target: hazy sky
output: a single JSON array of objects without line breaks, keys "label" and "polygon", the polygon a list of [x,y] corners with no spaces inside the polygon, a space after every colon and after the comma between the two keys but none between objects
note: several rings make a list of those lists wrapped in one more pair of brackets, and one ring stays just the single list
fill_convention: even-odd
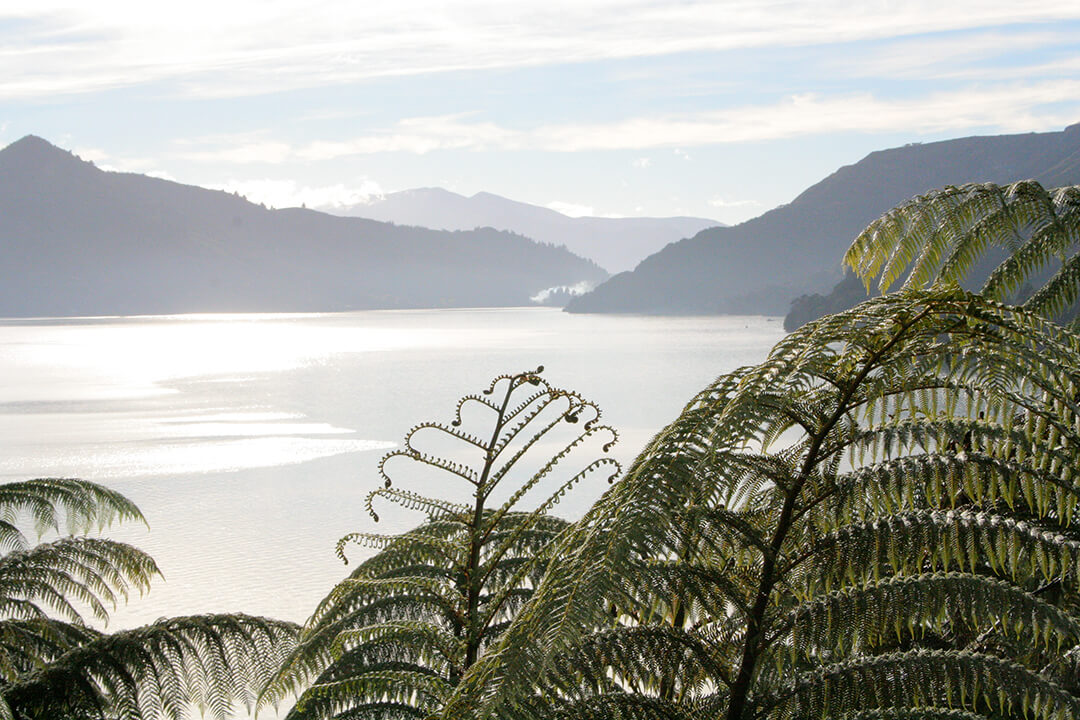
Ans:
[{"label": "hazy sky", "polygon": [[0,0],[0,145],[34,133],[108,168],[150,173],[190,183],[234,189],[273,206],[347,204],[381,192],[437,185],[466,194],[484,190],[577,214],[628,215],[697,215],[734,223],[790,200],[806,186],[875,149],[970,135],[1057,130],[1080,120],[1080,0],[1039,3],[995,0],[747,0],[677,1],[511,0],[446,2],[349,0],[343,2],[94,0],[76,5],[48,0]]}]

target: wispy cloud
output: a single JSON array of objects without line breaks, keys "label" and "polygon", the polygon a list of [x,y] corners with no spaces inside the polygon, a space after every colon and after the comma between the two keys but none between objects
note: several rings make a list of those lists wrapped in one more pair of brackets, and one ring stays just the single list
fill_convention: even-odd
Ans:
[{"label": "wispy cloud", "polygon": [[376,181],[362,177],[357,183],[349,185],[337,184],[326,186],[303,186],[291,180],[261,179],[251,180],[232,180],[213,187],[230,192],[236,192],[253,202],[262,203],[270,207],[280,208],[305,206],[314,209],[331,210],[345,208],[369,202],[384,195],[383,190]]},{"label": "wispy cloud", "polygon": [[547,204],[548,208],[567,216],[573,217],[595,216],[595,209],[591,206],[559,201],[553,201]]},{"label": "wispy cloud", "polygon": [[776,103],[689,114],[633,118],[609,124],[548,126],[533,132],[532,143],[545,149],[571,151],[686,147],[767,140],[837,132],[883,132],[928,133],[969,128],[988,128],[1005,132],[1059,129],[1074,120],[1075,107],[1061,108],[1059,102],[1073,106],[1080,95],[1080,80],[1065,79],[1029,85],[1013,83],[898,99],[881,99],[870,93],[837,96],[797,95]]},{"label": "wispy cloud", "polygon": [[1017,3],[1012,0],[914,0],[901,4],[870,4],[846,0],[786,1],[694,0],[674,4],[665,0],[522,1],[509,3],[498,0],[399,0],[393,4],[329,0],[309,5],[248,0],[225,3],[196,0],[175,5],[108,0],[77,6],[65,0],[13,0],[0,9],[0,20],[25,21],[0,49],[0,98],[32,98],[165,81],[176,81],[189,93],[204,96],[242,95],[355,81],[366,78],[461,69],[500,68],[742,48],[835,43],[945,31],[1080,18],[1080,7],[1073,3]]},{"label": "wispy cloud", "polygon": [[725,209],[738,208],[743,208],[762,205],[762,203],[756,200],[744,199],[729,199],[718,196],[709,200],[709,205],[716,207]]},{"label": "wispy cloud", "polygon": [[115,172],[138,173],[161,179],[175,181],[175,177],[167,171],[160,169],[158,162],[154,159],[124,156],[116,156],[100,148],[92,147],[77,147],[71,151],[81,159],[94,163],[101,170]]},{"label": "wispy cloud", "polygon": [[235,164],[278,164],[295,158],[296,152],[289,144],[283,142],[265,141],[254,141],[231,146],[220,146],[210,149],[182,151],[176,154],[183,159],[196,162],[207,162]]},{"label": "wispy cloud", "polygon": [[208,147],[192,147],[179,153],[187,160],[241,164],[329,160],[347,156],[391,152],[423,153],[452,149],[491,150],[537,150],[563,152],[668,148],[681,157],[689,157],[683,148],[846,132],[922,134],[974,128],[1004,132],[1055,130],[1075,121],[1075,101],[1080,95],[1080,80],[1064,79],[1031,84],[1008,83],[900,99],[881,99],[870,93],[830,96],[810,94],[792,96],[774,103],[692,113],[637,117],[608,123],[546,125],[527,130],[509,129],[490,122],[471,121],[463,115],[405,119],[386,129],[339,142],[318,142],[296,145],[259,138],[244,142],[211,141]]},{"label": "wispy cloud", "polygon": [[[1076,33],[1044,29],[1005,32],[1000,30],[982,32],[937,34],[895,40],[877,44],[869,51],[861,54],[854,60],[850,57],[837,57],[824,64],[829,72],[855,78],[946,78],[969,77],[973,71],[986,79],[1003,80],[1002,72],[1016,65],[1015,59],[1005,68],[995,61],[1004,57],[1015,57],[1019,52],[1058,50],[1076,56]],[[1024,77],[1035,78],[1056,74],[1061,69],[1059,60],[1051,64],[1026,64]]]},{"label": "wispy cloud", "polygon": [[406,152],[422,154],[435,150],[452,149],[500,149],[517,147],[521,138],[521,133],[500,127],[493,123],[485,122],[467,122],[466,115],[455,115],[404,119],[398,122],[389,131],[342,142],[315,142],[296,150],[297,157],[307,160],[324,160],[346,155],[368,154],[380,152]]}]

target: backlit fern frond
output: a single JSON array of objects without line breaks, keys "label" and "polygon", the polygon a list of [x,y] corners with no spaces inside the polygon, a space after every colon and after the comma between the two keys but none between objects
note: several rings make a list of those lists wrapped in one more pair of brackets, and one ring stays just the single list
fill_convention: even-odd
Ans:
[{"label": "backlit fern frond", "polygon": [[1058,317],[1075,306],[1080,288],[1080,186],[1045,189],[1032,179],[1003,187],[991,183],[951,186],[911,199],[870,224],[852,243],[843,260],[862,278],[868,289],[876,278],[879,290],[886,291],[903,277],[906,289],[964,282],[990,248],[998,248],[1007,255],[985,280],[980,293],[999,302],[1014,298],[1026,287],[1038,283],[1023,305],[1044,317]]},{"label": "backlit fern frond", "polygon": [[[608,457],[589,459],[588,453],[606,452],[617,437],[613,429],[599,423],[600,409],[577,393],[552,387],[540,376],[542,369],[497,377],[484,392],[462,398],[450,423],[424,422],[409,430],[402,447],[387,454],[377,467],[383,486],[368,495],[367,508],[377,522],[379,518],[373,501],[385,501],[425,514],[426,522],[402,535],[350,534],[338,543],[338,553],[344,560],[346,547],[355,543],[379,551],[364,561],[319,604],[303,631],[300,643],[262,693],[262,701],[271,702],[293,693],[300,696],[289,718],[422,718],[440,709],[463,675],[496,640],[527,601],[547,567],[553,542],[569,524],[547,513],[568,490],[589,477],[615,478],[620,466]],[[468,505],[399,488],[396,478],[410,468],[435,472],[438,481],[464,485],[473,499]],[[546,494],[528,510],[519,509],[541,489]]]},{"label": "backlit fern frond", "polygon": [[[136,592],[142,595],[160,570],[149,555],[132,546],[104,538],[80,536],[84,532],[120,520],[144,520],[137,507],[120,494],[90,482],[66,479],[43,479],[0,485],[0,533],[10,551],[0,558],[0,718],[187,718],[194,709],[223,719],[236,702],[251,707],[256,692],[294,642],[295,625],[235,614],[167,619],[143,628],[106,634],[88,625],[85,614],[100,622],[108,621],[109,612]],[[81,533],[30,546],[20,527],[27,522],[40,531]]]},{"label": "backlit fern frond", "polygon": [[132,589],[142,593],[149,589],[150,581],[160,572],[151,557],[139,549],[122,543],[100,538],[70,537],[51,543],[37,545],[27,550],[11,552],[0,559],[0,595],[6,603],[20,600],[46,607],[77,623],[84,622],[76,604],[85,605],[98,620],[107,620],[109,607],[115,609],[120,599],[126,600]]},{"label": "backlit fern frond", "polygon": [[[1080,657],[1080,533],[1073,522],[1080,490],[1080,338],[1032,313],[996,303],[953,287],[890,294],[806,326],[782,340],[762,364],[725,375],[703,391],[649,444],[616,485],[560,540],[547,576],[496,647],[471,669],[442,715],[449,718],[547,718],[564,702],[615,711],[614,696],[647,697],[673,712],[739,720],[839,717],[1075,717],[1080,693],[1074,657]],[[987,209],[1013,200],[988,190],[948,197],[950,238],[984,224]],[[881,269],[895,253],[916,255],[912,245],[869,256],[868,267]],[[911,222],[927,233],[942,223],[896,215],[889,223]],[[942,262],[963,263],[950,244],[941,246]]]},{"label": "backlit fern frond", "polygon": [[18,522],[27,516],[39,534],[49,530],[78,534],[104,527],[114,522],[129,520],[145,521],[140,511],[131,501],[115,491],[97,484],[81,480],[64,478],[45,478],[0,484],[0,549],[25,548],[29,543],[18,527]]},{"label": "backlit fern frond", "polygon": [[827,716],[831,713],[843,714],[868,709],[939,707],[960,709],[986,717],[1019,717],[1055,720],[1080,716],[1080,699],[1041,675],[1017,663],[990,654],[917,648],[909,651],[862,656],[823,666],[800,676],[794,682],[794,688],[780,699],[762,698],[761,716],[780,719]]},{"label": "backlit fern frond", "polygon": [[294,624],[243,615],[207,615],[164,619],[148,626],[97,637],[69,650],[40,669],[24,676],[2,689],[4,699],[17,717],[95,717],[99,715],[126,719],[191,717],[194,710],[224,719],[237,704],[251,709],[259,687],[292,644],[297,630]]}]

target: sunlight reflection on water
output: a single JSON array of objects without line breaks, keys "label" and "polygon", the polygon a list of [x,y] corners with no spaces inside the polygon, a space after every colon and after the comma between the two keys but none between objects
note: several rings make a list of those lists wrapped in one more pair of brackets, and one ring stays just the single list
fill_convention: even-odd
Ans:
[{"label": "sunlight reflection on water", "polygon": [[[166,576],[148,595],[117,611],[110,627],[130,627],[168,615],[240,611],[302,621],[348,569],[333,555],[335,540],[352,531],[399,532],[421,521],[418,516],[388,512],[376,527],[364,511],[364,496],[376,485],[376,460],[419,420],[448,420],[458,396],[483,389],[494,375],[545,365],[548,381],[597,401],[622,437],[612,454],[625,463],[709,381],[739,365],[758,362],[783,334],[779,321],[758,317],[653,318],[629,316],[575,316],[548,309],[396,311],[295,315],[228,315],[58,320],[0,320],[0,480],[60,474],[102,481],[132,498],[145,513],[151,529],[134,524],[108,529],[106,535],[141,546],[154,556]],[[576,488],[557,511],[577,518],[608,486],[599,481]],[[395,481],[407,489],[444,495],[462,491],[411,486],[405,471]],[[351,549],[354,563],[366,554]]]}]

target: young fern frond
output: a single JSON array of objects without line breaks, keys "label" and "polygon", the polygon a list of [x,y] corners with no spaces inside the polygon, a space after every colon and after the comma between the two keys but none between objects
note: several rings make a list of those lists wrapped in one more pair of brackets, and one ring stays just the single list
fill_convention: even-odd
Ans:
[{"label": "young fern frond", "polygon": [[[588,452],[607,452],[617,436],[614,430],[599,423],[600,409],[576,393],[549,386],[538,370],[498,376],[484,392],[460,399],[451,423],[422,422],[408,431],[402,448],[387,454],[377,468],[384,485],[368,495],[367,508],[376,520],[375,498],[426,514],[427,521],[407,533],[390,536],[354,532],[338,541],[338,554],[344,559],[344,546],[354,542],[379,551],[364,561],[321,602],[304,629],[299,645],[263,691],[260,702],[273,702],[293,692],[300,696],[289,718],[423,718],[439,710],[465,673],[499,636],[531,596],[550,560],[552,544],[569,523],[546,514],[573,486],[600,473],[611,479],[620,471],[617,461],[604,457],[589,459]],[[470,506],[400,488],[398,478],[410,465],[466,487],[473,500]],[[555,490],[528,510],[521,507],[540,488],[553,483]],[[532,456],[554,442],[558,449],[538,461]],[[495,504],[496,491],[512,483],[505,500]],[[441,440],[439,452],[424,449]]]}]

